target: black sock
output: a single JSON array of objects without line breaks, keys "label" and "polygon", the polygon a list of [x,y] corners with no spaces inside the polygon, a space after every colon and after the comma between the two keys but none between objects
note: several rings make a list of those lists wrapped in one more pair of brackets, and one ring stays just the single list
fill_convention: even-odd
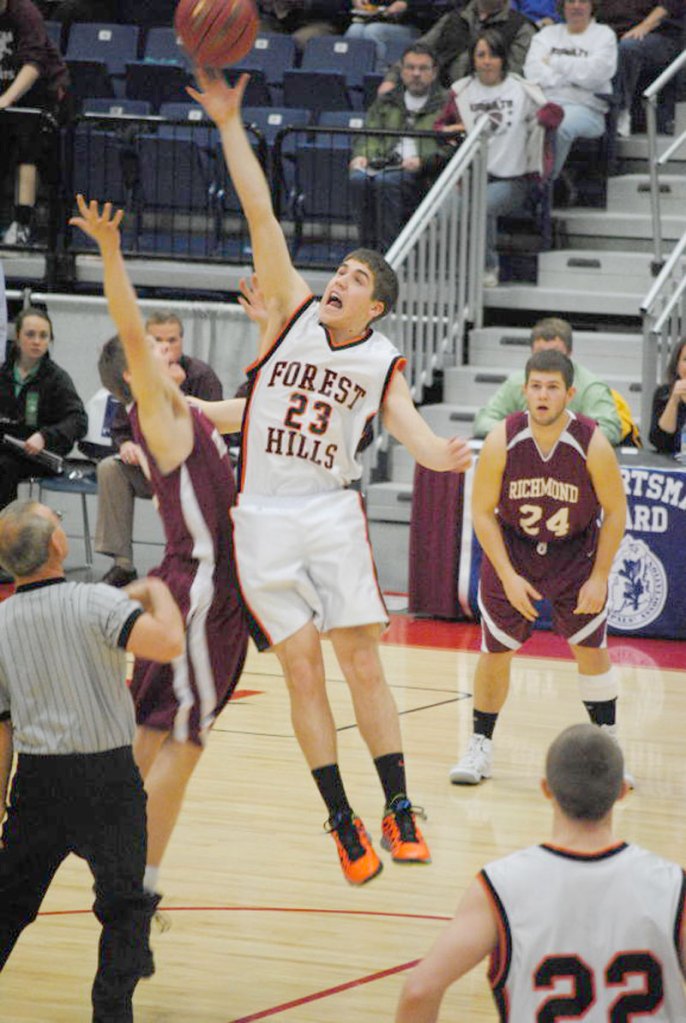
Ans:
[{"label": "black sock", "polygon": [[373,759],[385,794],[386,806],[389,807],[399,799],[406,799],[406,779],[403,752],[396,752],[387,754]]},{"label": "black sock", "polygon": [[339,813],[352,813],[344,788],[339,768],[337,762],[314,769],[311,773],[329,812],[329,816],[333,817]]},{"label": "black sock", "polygon": [[479,711],[475,709],[473,711],[473,729],[475,734],[482,735],[489,740],[492,739],[493,732],[498,718],[498,713],[491,713]]},{"label": "black sock", "polygon": [[617,698],[605,701],[583,701],[590,718],[591,722],[599,726],[606,725],[614,725],[616,721],[616,708]]},{"label": "black sock", "polygon": [[23,226],[30,226],[33,213],[33,206],[16,204],[15,209],[15,219],[17,223]]}]

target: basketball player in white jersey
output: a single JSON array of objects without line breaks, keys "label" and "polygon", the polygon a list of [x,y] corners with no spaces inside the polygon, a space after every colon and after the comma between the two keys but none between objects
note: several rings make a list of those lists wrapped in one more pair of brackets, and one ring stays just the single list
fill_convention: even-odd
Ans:
[{"label": "basketball player in white jersey", "polygon": [[[380,412],[388,429],[422,464],[439,471],[464,471],[472,461],[466,442],[436,437],[417,412],[400,371],[405,361],[387,338],[371,325],[392,307],[398,291],[396,274],[377,252],[358,250],[345,259],[317,303],[305,281],[293,266],[281,226],[274,215],[269,187],[242,126],[241,102],[248,75],[230,89],[221,74],[198,70],[196,76],[202,91],[188,89],[220,129],[227,165],[248,222],[256,271],[269,313],[257,361],[249,369],[250,391],[244,416],[238,504],[232,513],[241,588],[258,648],[272,648],[279,658],[289,690],[294,730],[328,811],[328,828],[335,840],[344,875],[351,884],[363,884],[381,871],[380,861],[361,822],[349,805],[337,763],[336,730],[326,690],[320,634],[329,635],[352,695],[358,726],[375,762],[385,797],[381,842],[398,862],[427,862],[430,858],[407,793],[398,714],[378,657],[378,638],[388,616],[378,586],[360,495],[348,485],[361,477],[358,448],[369,421]],[[223,429],[220,410],[214,423]]]},{"label": "basketball player in white jersey", "polygon": [[676,1023],[686,1020],[684,981],[686,962],[685,876],[681,867],[639,847],[613,838],[612,807],[626,793],[621,750],[608,734],[592,723],[571,726],[560,734],[549,749],[542,789],[554,809],[551,841],[519,851],[486,866],[466,892],[451,923],[405,983],[396,1014],[396,1023],[435,1023],[446,988],[490,954],[489,978],[501,1021],[540,1023],[577,1019],[589,1023],[616,1021]]}]

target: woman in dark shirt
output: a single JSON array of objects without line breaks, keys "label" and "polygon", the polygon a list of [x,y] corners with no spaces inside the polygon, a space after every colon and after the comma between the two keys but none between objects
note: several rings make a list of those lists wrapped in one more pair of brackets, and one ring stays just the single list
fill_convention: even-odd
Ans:
[{"label": "woman in dark shirt", "polygon": [[44,311],[27,307],[15,320],[17,342],[9,350],[7,359],[0,369],[0,413],[2,432],[23,442],[24,452],[0,444],[0,509],[16,498],[18,482],[33,476],[51,475],[51,470],[36,461],[35,456],[46,450],[65,457],[76,442],[86,434],[87,418],[83,404],[69,375],[52,361],[48,349],[53,337],[51,321]]},{"label": "woman in dark shirt", "polygon": [[651,444],[660,452],[675,454],[679,452],[681,431],[686,423],[686,337],[675,345],[671,354],[666,372],[667,382],[658,386],[654,393],[649,438]]}]

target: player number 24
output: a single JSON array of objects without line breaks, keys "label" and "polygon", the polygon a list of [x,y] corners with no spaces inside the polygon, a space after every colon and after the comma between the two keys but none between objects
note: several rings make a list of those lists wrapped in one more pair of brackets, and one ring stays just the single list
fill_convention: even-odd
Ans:
[{"label": "player number 24", "polygon": [[[539,523],[543,514],[543,508],[538,505],[525,504],[520,507],[520,527],[527,535],[536,536],[540,533]],[[569,507],[563,506],[545,521],[545,525],[549,532],[558,537],[565,537],[569,532]]]},{"label": "player number 24", "polygon": [[[604,981],[608,988],[617,988],[632,977],[640,978],[643,986],[627,991],[619,991],[608,1011],[608,1023],[631,1023],[638,1013],[641,1018],[649,1016],[663,1003],[663,980],[661,965],[650,952],[644,951],[618,953],[610,962],[604,972]],[[596,979],[593,972],[578,956],[572,955],[547,957],[538,968],[534,976],[534,986],[536,990],[550,990],[558,979],[571,982],[572,989],[569,994],[553,995],[546,1000],[537,1012],[536,1023],[553,1023],[564,1020],[583,1020],[588,1010],[595,1002],[595,987]]]}]

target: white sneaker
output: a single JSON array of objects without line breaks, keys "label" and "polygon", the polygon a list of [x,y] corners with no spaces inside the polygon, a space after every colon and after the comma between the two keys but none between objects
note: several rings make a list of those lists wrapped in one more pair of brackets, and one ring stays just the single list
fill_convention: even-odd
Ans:
[{"label": "white sneaker", "polygon": [[499,282],[499,272],[497,268],[492,269],[485,269],[482,278],[482,283],[484,288],[493,288],[498,286]]},{"label": "white sneaker", "polygon": [[[601,725],[600,727],[615,743],[621,750],[617,732],[617,724],[612,725]],[[636,785],[635,777],[628,769],[625,761],[624,768],[624,780],[630,789],[635,789]]]},{"label": "white sneaker", "polygon": [[481,734],[473,734],[467,751],[457,764],[452,767],[449,773],[450,782],[454,784],[473,785],[479,784],[483,780],[491,777],[492,741]]},{"label": "white sneaker", "polygon": [[20,224],[16,221],[13,221],[5,232],[2,239],[2,243],[6,245],[27,245],[30,241],[30,230],[29,226]]},{"label": "white sneaker", "polygon": [[627,109],[621,109],[617,118],[616,132],[619,137],[624,138],[629,138],[631,135],[631,112]]}]

